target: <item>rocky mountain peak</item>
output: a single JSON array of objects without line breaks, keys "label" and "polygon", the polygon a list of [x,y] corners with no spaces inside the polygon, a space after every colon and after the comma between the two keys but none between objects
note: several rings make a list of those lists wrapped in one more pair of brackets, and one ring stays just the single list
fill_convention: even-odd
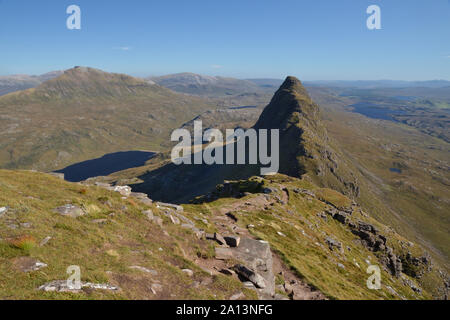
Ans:
[{"label": "rocky mountain peak", "polygon": [[288,76],[273,97],[270,103],[264,110],[254,127],[258,129],[280,129],[280,172],[295,177],[300,177],[307,173],[318,185],[331,187],[353,196],[358,195],[358,188],[350,169],[347,165],[344,157],[332,145],[326,129],[321,120],[319,107],[310,97],[300,80],[292,76]]},{"label": "rocky mountain peak", "polygon": [[52,96],[57,96],[61,98],[79,97],[90,97],[94,98],[101,97],[117,97],[126,95],[135,92],[140,89],[144,88],[148,88],[152,85],[141,79],[122,74],[104,72],[102,70],[86,67],[77,66],[71,69],[65,70],[63,74],[58,77],[54,78],[43,83],[37,87],[37,91]]},{"label": "rocky mountain peak", "polygon": [[292,76],[289,75],[274,95],[270,103],[265,109],[261,115],[254,128],[263,128],[272,129],[277,128],[281,130],[286,130],[293,124],[307,120],[311,121],[310,124],[315,126],[320,120],[318,116],[319,112],[318,106],[312,101],[300,80]]}]

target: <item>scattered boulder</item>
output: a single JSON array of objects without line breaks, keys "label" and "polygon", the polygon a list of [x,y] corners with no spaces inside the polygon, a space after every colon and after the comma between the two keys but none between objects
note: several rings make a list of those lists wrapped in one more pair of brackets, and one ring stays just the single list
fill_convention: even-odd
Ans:
[{"label": "scattered boulder", "polygon": [[149,220],[153,220],[154,219],[154,215],[152,210],[150,208],[149,210],[143,211],[143,213]]},{"label": "scattered boulder", "polygon": [[216,241],[219,244],[225,246],[227,245],[227,241],[226,240],[221,234],[217,233],[211,234],[207,233],[206,235],[205,233],[205,239],[210,240]]},{"label": "scattered boulder", "polygon": [[335,208],[330,208],[326,210],[325,213],[329,215],[334,219],[338,221],[343,224],[347,224],[350,220],[349,215],[350,217],[350,214],[344,211],[340,211]]},{"label": "scattered boulder", "polygon": [[192,270],[188,269],[181,269],[183,270],[181,271],[190,277],[191,277],[195,274],[194,273]]},{"label": "scattered boulder", "polygon": [[224,239],[225,240],[227,245],[231,247],[238,247],[240,243],[240,237],[238,236],[225,236]]},{"label": "scattered boulder", "polygon": [[130,192],[132,193],[130,195],[135,198],[139,201],[147,205],[151,205],[153,202],[154,201],[150,199],[147,194],[143,193]]},{"label": "scattered boulder", "polygon": [[65,205],[54,209],[55,212],[61,214],[59,215],[67,216],[72,218],[76,218],[85,215],[86,213],[84,210],[77,206],[71,204],[67,204]]},{"label": "scattered boulder", "polygon": [[187,224],[194,225],[195,225],[193,221],[182,215],[178,212],[176,212],[172,211],[171,214],[175,216],[185,223]]},{"label": "scattered boulder", "polygon": [[227,244],[226,241],[222,235],[218,233],[214,233],[214,240],[221,245],[225,245]]},{"label": "scattered boulder", "polygon": [[178,224],[176,225],[180,224],[180,219],[177,217],[170,214],[169,213],[169,217],[171,221],[173,224]]},{"label": "scattered boulder", "polygon": [[113,189],[113,191],[120,193],[121,195],[125,197],[129,197],[130,196],[132,191],[131,187],[127,186],[115,186]]},{"label": "scattered boulder", "polygon": [[414,282],[410,280],[405,277],[403,279],[404,284],[408,286],[416,293],[421,294],[422,292],[421,288],[418,287]]},{"label": "scattered boulder", "polygon": [[328,220],[327,216],[325,212],[319,212],[321,213],[317,213],[317,216],[321,218],[326,222],[328,221]]},{"label": "scattered boulder", "polygon": [[236,273],[246,279],[250,281],[258,288],[264,289],[266,286],[265,279],[260,275],[253,270],[241,264],[236,264],[233,269]]},{"label": "scattered boulder", "polygon": [[47,244],[52,238],[53,237],[48,236],[46,237],[40,242],[39,246],[41,246],[41,247]]},{"label": "scattered boulder", "polygon": [[341,252],[343,251],[342,244],[342,243],[330,237],[326,237],[325,241],[331,251],[335,250],[336,249]]},{"label": "scattered boulder", "polygon": [[315,197],[316,197],[315,193],[312,191],[306,189],[296,188],[292,190],[294,191],[294,193],[307,195],[314,198]]}]

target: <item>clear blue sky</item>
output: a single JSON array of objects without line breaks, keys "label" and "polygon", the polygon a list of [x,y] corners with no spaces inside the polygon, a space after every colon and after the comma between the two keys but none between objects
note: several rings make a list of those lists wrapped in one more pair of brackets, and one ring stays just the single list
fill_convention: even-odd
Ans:
[{"label": "clear blue sky", "polygon": [[[0,75],[21,73],[38,74],[54,70],[68,69],[76,65],[90,66],[113,72],[121,72],[138,76],[157,75],[180,72],[188,72],[244,78],[253,77],[281,78],[292,74],[303,80],[325,80],[388,79],[409,80],[450,79],[450,0],[210,0],[68,0],[0,0]],[[66,8],[72,4],[80,5],[82,14],[82,30],[66,29]],[[368,30],[366,26],[366,8],[374,3],[381,7],[382,30]]]}]

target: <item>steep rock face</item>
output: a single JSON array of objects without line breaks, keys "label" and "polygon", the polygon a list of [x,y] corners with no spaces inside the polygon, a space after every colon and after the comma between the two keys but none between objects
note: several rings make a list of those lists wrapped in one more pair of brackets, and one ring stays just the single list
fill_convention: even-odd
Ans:
[{"label": "steep rock face", "polygon": [[341,155],[333,149],[325,127],[322,123],[319,107],[310,97],[300,81],[296,77],[288,76],[261,115],[254,127],[256,129],[280,129],[280,172],[297,178],[307,173],[317,184],[333,188],[352,196],[358,196],[359,190],[355,177]]}]

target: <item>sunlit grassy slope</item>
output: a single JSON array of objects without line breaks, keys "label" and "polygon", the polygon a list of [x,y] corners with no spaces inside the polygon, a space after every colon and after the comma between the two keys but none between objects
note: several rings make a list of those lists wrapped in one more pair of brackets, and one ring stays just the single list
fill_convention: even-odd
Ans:
[{"label": "sunlit grassy slope", "polygon": [[[242,290],[248,299],[257,297],[253,291],[244,289],[239,281],[223,275],[211,276],[198,266],[199,259],[206,261],[214,259],[214,245],[204,240],[198,240],[194,234],[170,222],[155,205],[145,206],[133,198],[123,199],[120,194],[94,186],[66,182],[45,174],[27,171],[10,171],[0,170],[0,206],[9,206],[8,214],[0,219],[0,298],[10,299],[225,299]],[[436,265],[419,280],[404,274],[397,279],[381,266],[382,253],[369,251],[346,226],[331,218],[325,219],[318,215],[331,205],[340,208],[351,206],[351,200],[334,191],[317,187],[306,181],[279,175],[268,179],[254,178],[236,183],[242,192],[247,192],[243,198],[224,196],[210,202],[186,205],[183,214],[208,233],[217,230],[211,222],[220,211],[233,212],[242,228],[253,225],[249,230],[254,237],[269,241],[272,249],[300,278],[321,291],[330,299],[429,299],[440,294],[442,282]],[[82,272],[82,281],[113,284],[120,287],[121,291],[115,293],[96,290],[78,293],[45,293],[35,289],[52,280],[67,279],[66,268],[71,265],[80,265]],[[404,246],[409,242],[356,208],[351,216],[354,221],[362,220],[375,226],[388,238],[387,243],[399,254],[406,250],[419,257],[424,253],[418,245]],[[369,291],[366,284],[368,276],[366,270],[369,264],[378,264],[382,269],[382,289]],[[17,259],[26,256],[45,262],[49,267],[30,273],[21,272],[16,265]],[[80,218],[65,217],[54,212],[54,208],[69,203],[80,206],[88,213]],[[142,212],[151,208],[155,215],[163,218],[162,227],[150,222]],[[128,268],[136,265],[157,271],[157,277]],[[331,250],[325,241],[330,237],[342,244],[342,250]],[[155,283],[161,284],[163,289],[155,295],[149,288]],[[17,247],[17,239],[30,239],[31,245]],[[189,277],[180,270],[186,268],[194,270],[194,278]],[[39,242],[48,236],[52,237],[47,244],[39,247]],[[405,280],[422,289],[421,293],[415,292]],[[265,199],[273,199],[275,203],[266,208]],[[199,286],[193,283],[212,279]],[[264,191],[265,187],[273,190],[269,195]],[[308,190],[312,195],[294,190]],[[107,219],[99,224],[98,219]]]}]

